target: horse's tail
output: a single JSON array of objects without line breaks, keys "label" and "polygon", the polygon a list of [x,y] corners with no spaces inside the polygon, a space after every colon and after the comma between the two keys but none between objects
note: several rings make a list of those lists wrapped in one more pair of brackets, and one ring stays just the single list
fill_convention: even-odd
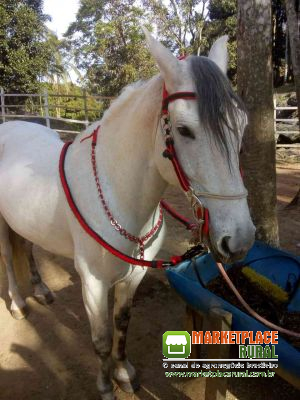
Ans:
[{"label": "horse's tail", "polygon": [[13,258],[13,265],[15,273],[18,286],[22,292],[27,292],[30,284],[30,269],[28,255],[28,249],[26,249],[26,242],[24,238],[23,238],[11,229],[9,231],[9,239],[12,246]]}]

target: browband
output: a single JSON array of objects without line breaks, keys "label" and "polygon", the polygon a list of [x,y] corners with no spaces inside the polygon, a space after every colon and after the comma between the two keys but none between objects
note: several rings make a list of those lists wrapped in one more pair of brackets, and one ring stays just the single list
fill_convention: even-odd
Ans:
[{"label": "browband", "polygon": [[178,99],[191,100],[195,100],[197,97],[196,93],[192,92],[177,92],[170,95],[167,94],[167,92],[166,92],[167,96],[165,97],[163,97],[162,106],[162,110],[163,114],[166,114],[168,111],[168,104]]}]

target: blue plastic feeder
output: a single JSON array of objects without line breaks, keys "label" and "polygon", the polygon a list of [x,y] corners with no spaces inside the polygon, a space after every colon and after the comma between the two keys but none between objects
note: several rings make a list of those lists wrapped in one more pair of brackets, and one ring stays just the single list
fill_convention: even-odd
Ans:
[{"label": "blue plastic feeder", "polygon": [[[210,281],[219,276],[219,271],[211,255],[205,254],[195,259],[194,262],[188,261],[182,262],[177,266],[166,270],[167,277],[171,285],[185,301],[188,305],[206,315],[212,308],[220,308],[232,314],[232,330],[250,330],[255,332],[260,331],[270,331],[270,328],[266,326],[228,302],[209,291],[205,287]],[[248,253],[247,257],[241,262],[231,265],[225,265],[226,270],[240,266],[246,265],[252,268],[257,272],[267,278],[275,284],[292,294],[287,308],[289,312],[300,312],[300,258],[289,253],[269,246],[261,242],[257,241]],[[276,345],[276,354],[278,355],[279,371],[276,370],[282,377],[300,389],[300,349],[295,348],[279,335],[278,345]]]}]

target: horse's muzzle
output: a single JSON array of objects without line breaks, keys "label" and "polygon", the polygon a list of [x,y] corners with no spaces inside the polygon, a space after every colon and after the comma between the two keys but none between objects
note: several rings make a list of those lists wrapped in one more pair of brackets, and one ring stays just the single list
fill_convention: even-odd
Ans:
[{"label": "horse's muzzle", "polygon": [[234,236],[225,235],[216,242],[215,243],[211,237],[209,240],[209,244],[212,254],[216,260],[224,263],[231,264],[235,262],[243,260],[252,246],[254,242],[255,238],[255,230],[254,225],[247,233],[247,235],[239,235],[237,234]]}]

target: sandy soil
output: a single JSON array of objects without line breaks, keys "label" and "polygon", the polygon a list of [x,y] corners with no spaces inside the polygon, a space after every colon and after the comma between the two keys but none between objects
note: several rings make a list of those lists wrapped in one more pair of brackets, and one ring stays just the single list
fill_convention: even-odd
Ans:
[{"label": "sandy soil", "polygon": [[[49,306],[41,306],[30,295],[26,298],[31,312],[27,320],[17,321],[12,319],[7,308],[9,304],[6,292],[6,282],[2,283],[0,306],[0,400],[94,400],[99,398],[95,384],[97,369],[97,361],[92,348],[89,327],[83,306],[79,279],[70,261],[56,257],[38,248],[35,248],[44,279],[55,294],[55,302]],[[141,387],[135,395],[126,395],[116,388],[117,398],[121,400],[138,399],[146,400],[203,399],[204,379],[184,380],[165,378],[161,360],[161,335],[167,330],[182,330],[184,326],[185,305],[169,285],[162,271],[150,271],[139,288],[135,300],[128,337],[128,353],[139,374]],[[300,171],[293,167],[278,169],[278,201],[281,242],[282,247],[300,255],[300,209],[284,209],[298,189],[300,180]],[[261,378],[242,380],[231,378],[228,383],[227,399],[255,400],[300,398],[300,392],[276,376],[271,380]],[[169,220],[169,231],[161,256],[183,252],[189,239],[186,231],[177,224]],[[166,196],[179,210],[184,211],[186,203],[181,194],[173,189],[169,189]]]}]

